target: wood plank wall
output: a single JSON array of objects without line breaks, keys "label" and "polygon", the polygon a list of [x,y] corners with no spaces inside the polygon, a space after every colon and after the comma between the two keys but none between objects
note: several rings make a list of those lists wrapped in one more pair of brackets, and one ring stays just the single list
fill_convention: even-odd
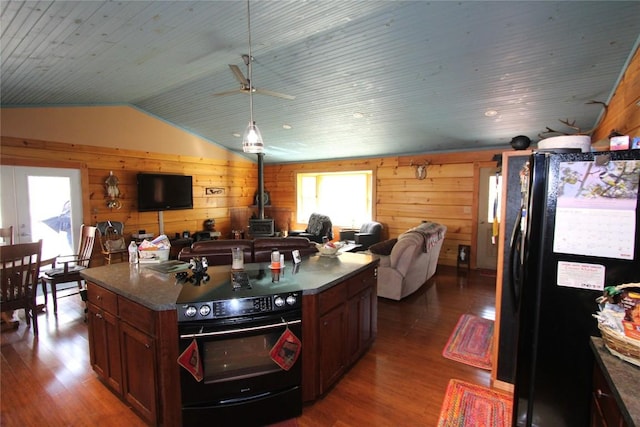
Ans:
[{"label": "wood plank wall", "polygon": [[[296,174],[303,172],[330,172],[372,169],[374,180],[374,220],[382,223],[384,228],[384,238],[393,238],[424,220],[445,224],[448,229],[438,263],[445,265],[456,265],[458,244],[470,245],[475,240],[474,233],[476,217],[475,198],[478,188],[475,164],[481,163],[496,164],[490,161],[494,155],[502,152],[497,150],[485,151],[367,159],[361,159],[295,164],[265,165],[265,188],[269,191],[273,205],[288,208],[293,212],[292,229],[303,229],[306,224],[296,222]],[[416,166],[428,162],[426,179],[422,180],[416,179]],[[334,236],[338,236],[341,226],[349,228],[350,224],[334,224]]]},{"label": "wood plank wall", "polygon": [[603,117],[593,134],[592,139],[593,142],[604,140],[606,142],[611,131],[615,130],[622,134],[633,136],[640,136],[640,47],[635,53],[627,68],[624,73]]},{"label": "wood plank wall", "polygon": [[[125,234],[135,233],[142,229],[157,235],[159,231],[158,213],[152,212],[137,212],[136,173],[141,172],[154,172],[193,175],[194,210],[164,211],[164,232],[171,238],[177,233],[202,231],[205,219],[212,218],[216,220],[216,230],[225,232],[230,237],[230,221],[229,208],[250,205],[257,185],[257,169],[255,163],[249,161],[241,162],[222,161],[209,158],[200,158],[121,149],[115,149],[47,141],[26,140],[17,138],[2,137],[1,164],[12,165],[82,168],[87,181],[83,183],[83,222],[93,225],[99,221],[121,221],[125,223]],[[119,188],[122,195],[120,209],[108,209],[105,182],[111,170],[119,180]],[[206,195],[204,190],[208,187],[222,188],[223,194]]]}]

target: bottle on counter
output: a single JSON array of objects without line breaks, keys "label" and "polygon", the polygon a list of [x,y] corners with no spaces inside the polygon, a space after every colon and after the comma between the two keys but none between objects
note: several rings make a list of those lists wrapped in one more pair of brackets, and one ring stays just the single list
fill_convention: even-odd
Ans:
[{"label": "bottle on counter", "polygon": [[137,264],[138,262],[138,248],[135,242],[133,241],[132,240],[128,248],[129,258],[130,265],[131,264]]}]

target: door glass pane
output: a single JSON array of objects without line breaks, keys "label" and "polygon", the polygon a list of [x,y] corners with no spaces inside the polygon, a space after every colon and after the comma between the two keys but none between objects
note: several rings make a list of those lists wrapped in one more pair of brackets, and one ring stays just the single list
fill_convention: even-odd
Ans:
[{"label": "door glass pane", "polygon": [[70,179],[65,177],[28,176],[27,182],[28,186],[28,200],[31,219],[31,232],[33,241],[43,240],[42,258],[47,258],[59,255],[68,255],[73,253],[73,234],[71,226]]}]

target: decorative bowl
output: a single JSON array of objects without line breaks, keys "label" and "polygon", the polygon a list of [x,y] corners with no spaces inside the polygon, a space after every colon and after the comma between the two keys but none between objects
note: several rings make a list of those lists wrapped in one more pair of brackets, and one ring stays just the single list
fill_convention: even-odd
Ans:
[{"label": "decorative bowl", "polygon": [[321,255],[324,256],[334,256],[343,245],[343,243],[339,242],[335,242],[337,243],[331,243],[331,245],[325,244],[316,243],[316,247]]}]

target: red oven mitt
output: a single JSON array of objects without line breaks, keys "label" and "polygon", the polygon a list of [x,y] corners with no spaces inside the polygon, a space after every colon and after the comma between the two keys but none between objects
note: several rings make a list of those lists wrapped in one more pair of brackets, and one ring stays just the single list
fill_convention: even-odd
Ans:
[{"label": "red oven mitt", "polygon": [[188,371],[200,383],[203,379],[203,370],[198,347],[197,343],[194,338],[192,342],[177,359],[178,363]]},{"label": "red oven mitt", "polygon": [[270,355],[273,361],[283,369],[287,371],[294,365],[300,355],[301,347],[301,340],[287,328],[280,337],[270,351]]}]

